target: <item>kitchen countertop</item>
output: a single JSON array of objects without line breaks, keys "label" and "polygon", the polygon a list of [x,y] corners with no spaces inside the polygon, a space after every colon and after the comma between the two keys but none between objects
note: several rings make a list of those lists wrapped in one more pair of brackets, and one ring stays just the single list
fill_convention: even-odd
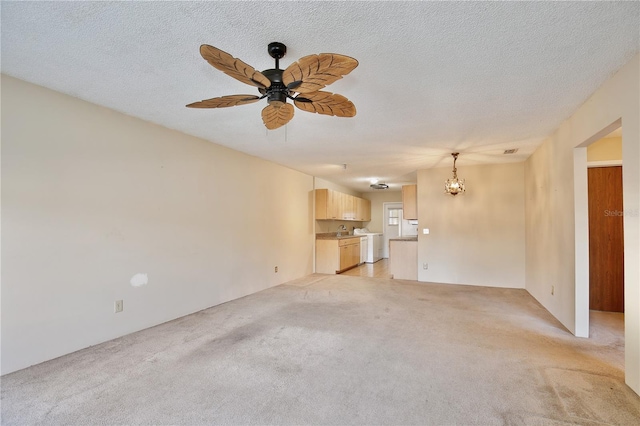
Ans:
[{"label": "kitchen countertop", "polygon": [[400,237],[390,238],[389,241],[413,241],[417,242],[418,239],[417,236],[409,236],[405,237]]},{"label": "kitchen countertop", "polygon": [[344,234],[340,236],[337,236],[337,233],[333,232],[334,233],[322,233],[316,234],[316,239],[331,240],[338,240],[352,238],[359,238],[362,236],[358,235],[346,235]]}]

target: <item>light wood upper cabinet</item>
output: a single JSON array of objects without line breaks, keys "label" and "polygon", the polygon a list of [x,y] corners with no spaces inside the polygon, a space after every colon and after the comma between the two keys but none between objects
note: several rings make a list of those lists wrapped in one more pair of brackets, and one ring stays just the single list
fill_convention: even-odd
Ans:
[{"label": "light wood upper cabinet", "polygon": [[358,221],[371,221],[371,204],[369,200],[364,199],[328,189],[315,189],[315,220],[335,220]]},{"label": "light wood upper cabinet", "polygon": [[343,198],[343,202],[342,207],[343,205],[342,218],[344,220],[356,220],[356,201],[357,197],[352,196],[348,194],[341,194]]},{"label": "light wood upper cabinet", "polygon": [[315,218],[318,220],[340,220],[342,216],[342,199],[339,192],[326,189],[317,189],[315,192]]},{"label": "light wood upper cabinet", "polygon": [[315,191],[315,219],[327,219],[328,201],[328,190],[324,189],[325,190],[319,189]]},{"label": "light wood upper cabinet", "polygon": [[371,221],[371,201],[367,199],[364,199],[365,202],[364,207],[365,205],[364,217],[364,221]]},{"label": "light wood upper cabinet", "polygon": [[329,194],[328,199],[327,210],[327,214],[326,219],[340,219],[342,216],[342,204],[343,200],[342,198],[342,194],[338,192],[330,190],[327,190]]},{"label": "light wood upper cabinet", "polygon": [[356,206],[355,210],[356,210],[355,216],[358,221],[371,221],[371,204],[370,200],[361,198],[356,198]]},{"label": "light wood upper cabinet", "polygon": [[346,203],[346,194],[334,191],[331,191],[335,194],[336,204],[336,210],[338,219],[342,220],[346,219],[344,217],[345,213]]},{"label": "light wood upper cabinet", "polygon": [[403,185],[402,188],[403,212],[403,218],[409,220],[418,220],[417,207],[417,185]]}]

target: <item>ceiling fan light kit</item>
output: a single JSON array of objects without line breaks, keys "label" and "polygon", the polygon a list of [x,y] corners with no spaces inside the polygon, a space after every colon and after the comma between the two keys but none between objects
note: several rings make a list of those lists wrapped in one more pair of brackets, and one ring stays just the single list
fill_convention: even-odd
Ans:
[{"label": "ceiling fan light kit", "polygon": [[455,195],[465,193],[465,179],[458,179],[457,174],[456,162],[459,154],[458,152],[450,154],[454,157],[453,170],[452,169],[453,174],[453,178],[445,180],[445,193],[455,196]]},{"label": "ceiling fan light kit", "polygon": [[390,186],[384,183],[374,183],[376,184],[372,184],[369,186],[373,189],[380,190],[384,189],[388,189],[389,187]]},{"label": "ceiling fan light kit", "polygon": [[205,44],[200,47],[201,56],[213,67],[242,82],[257,87],[262,96],[250,95],[230,95],[204,100],[186,105],[191,108],[222,108],[253,103],[266,97],[268,104],[262,111],[262,118],[267,129],[274,130],[286,124],[294,117],[294,107],[286,101],[290,99],[297,108],[304,111],[339,117],[352,117],[356,115],[356,109],[353,103],[341,95],[320,90],[346,75],[358,66],[358,60],[340,54],[326,53],[306,56],[295,62],[283,70],[279,68],[279,60],[286,55],[286,46],[278,42],[273,42],[268,45],[268,53],[275,61],[275,68],[260,72],[242,61],[219,49]]}]

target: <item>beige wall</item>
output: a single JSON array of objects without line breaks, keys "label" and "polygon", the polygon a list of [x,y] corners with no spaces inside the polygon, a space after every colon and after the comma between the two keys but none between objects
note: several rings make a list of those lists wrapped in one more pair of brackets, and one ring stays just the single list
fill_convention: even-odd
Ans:
[{"label": "beige wall", "polygon": [[349,194],[356,197],[362,197],[362,193],[356,191],[352,189],[332,182],[315,176],[314,181],[314,189],[329,189],[340,192],[344,193]]},{"label": "beige wall", "polygon": [[363,223],[371,232],[380,233],[384,232],[383,226],[384,210],[383,204],[389,202],[402,202],[402,192],[398,191],[378,190],[379,191],[363,193],[363,198],[369,199],[371,202],[371,221]]},{"label": "beige wall", "polygon": [[[588,219],[586,174],[587,152],[585,147],[608,134],[622,123],[623,194],[625,215],[624,226],[625,258],[625,381],[636,393],[640,393],[640,269],[639,265],[640,249],[639,203],[640,199],[640,56],[636,55],[632,60],[607,81],[527,160],[525,173],[526,209],[526,289],[570,330],[579,336],[587,336],[589,331],[588,288]],[[555,294],[551,295],[551,285],[555,285]]]},{"label": "beige wall", "polygon": [[[525,269],[524,184],[524,163],[517,163],[497,165],[465,166],[458,162],[459,177],[466,179],[466,194],[455,196],[444,194],[442,183],[451,175],[451,168],[437,168],[418,171],[418,281],[516,288],[524,288]],[[427,236],[422,233],[423,228],[429,228],[430,232]],[[428,263],[428,269],[423,268],[424,262]]]},{"label": "beige wall", "polygon": [[610,137],[601,139],[591,144],[587,148],[587,162],[614,161],[622,160],[622,138],[618,137]]},{"label": "beige wall", "polygon": [[[337,232],[340,225],[344,225],[347,230],[350,234],[353,234],[353,228],[363,228],[363,222],[357,221],[349,221],[327,220],[317,220],[316,223],[316,229],[315,233],[330,233]],[[344,230],[340,232],[344,234]]]},{"label": "beige wall", "polygon": [[[312,273],[314,235],[311,208],[313,177],[183,134],[2,75],[2,99],[2,373],[6,373],[258,291]],[[135,288],[130,285],[131,276],[138,273],[148,273],[148,285]],[[115,299],[124,299],[124,313],[113,314]]]}]

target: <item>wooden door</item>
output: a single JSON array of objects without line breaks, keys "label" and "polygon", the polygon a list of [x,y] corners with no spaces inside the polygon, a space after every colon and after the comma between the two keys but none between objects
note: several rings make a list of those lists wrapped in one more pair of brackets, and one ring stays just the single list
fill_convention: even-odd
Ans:
[{"label": "wooden door", "polygon": [[624,312],[624,257],[622,183],[622,167],[615,167],[588,168],[589,229],[590,285],[590,309],[603,311]]}]

